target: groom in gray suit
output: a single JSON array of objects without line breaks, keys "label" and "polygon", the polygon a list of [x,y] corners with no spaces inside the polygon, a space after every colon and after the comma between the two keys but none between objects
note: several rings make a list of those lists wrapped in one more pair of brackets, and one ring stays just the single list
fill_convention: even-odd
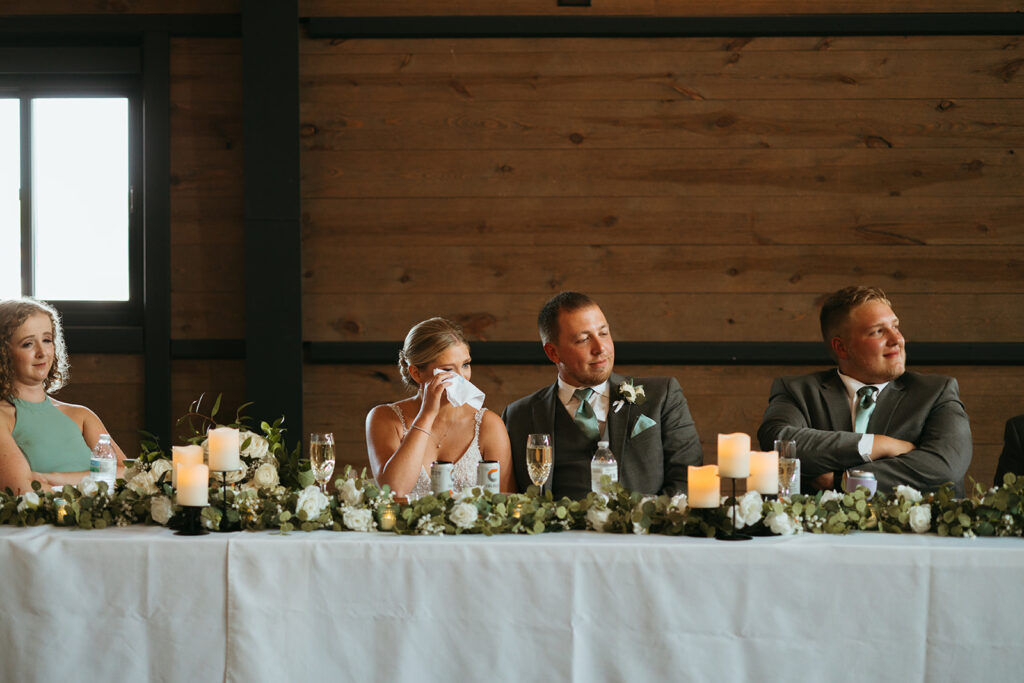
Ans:
[{"label": "groom in gray suit", "polygon": [[545,304],[538,317],[538,327],[546,355],[558,368],[557,382],[508,405],[502,415],[510,436],[513,465],[518,488],[522,492],[531,484],[527,471],[525,457],[527,434],[546,433],[554,436],[553,472],[545,486],[555,497],[583,498],[591,489],[590,463],[599,440],[608,440],[619,465],[619,483],[634,491],[653,494],[686,491],[687,465],[702,465],[701,443],[679,384],[673,377],[651,377],[629,380],[613,372],[614,346],[606,316],[592,299],[577,292],[561,292]]},{"label": "groom in gray suit", "polygon": [[805,482],[818,489],[840,487],[843,472],[852,469],[871,471],[876,477],[879,491],[887,493],[900,483],[924,491],[936,489],[945,482],[952,482],[958,495],[963,495],[963,479],[972,458],[972,442],[968,418],[961,402],[955,378],[907,372],[904,340],[890,302],[879,288],[847,287],[829,296],[821,309],[820,324],[823,338],[839,368],[802,376],[777,378],[757,436],[763,450],[771,450],[775,439],[795,440]]}]

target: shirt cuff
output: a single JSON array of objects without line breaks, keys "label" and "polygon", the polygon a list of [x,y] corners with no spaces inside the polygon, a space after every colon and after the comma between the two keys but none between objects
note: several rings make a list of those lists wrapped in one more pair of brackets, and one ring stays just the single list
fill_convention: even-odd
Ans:
[{"label": "shirt cuff", "polygon": [[865,462],[870,462],[871,460],[870,456],[873,446],[874,435],[869,433],[862,435],[858,443],[858,451],[860,455]]}]

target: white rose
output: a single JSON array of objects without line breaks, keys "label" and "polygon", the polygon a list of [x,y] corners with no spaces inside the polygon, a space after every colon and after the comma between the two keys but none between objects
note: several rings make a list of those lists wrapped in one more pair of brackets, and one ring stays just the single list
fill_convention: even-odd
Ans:
[{"label": "white rose", "polygon": [[17,511],[22,512],[27,508],[34,509],[38,507],[40,500],[38,494],[34,491],[28,491],[19,497],[20,501],[17,506]]},{"label": "white rose", "polygon": [[610,511],[605,508],[592,507],[587,510],[586,518],[588,525],[594,530],[599,532],[603,531],[610,515]]},{"label": "white rose", "polygon": [[251,485],[257,488],[270,488],[279,485],[279,478],[277,468],[273,465],[269,463],[265,463],[257,467],[250,482]]},{"label": "white rose", "polygon": [[685,513],[688,507],[688,501],[687,494],[683,493],[679,493],[672,497],[670,503],[670,507],[681,513]]},{"label": "white rose", "polygon": [[98,491],[98,486],[96,481],[91,475],[87,475],[82,478],[77,487],[82,494],[88,497],[92,497],[96,495]]},{"label": "white rose", "polygon": [[340,485],[336,484],[339,493],[339,497],[344,504],[355,507],[361,504],[363,499],[363,491],[357,487],[355,479],[348,478]]},{"label": "white rose", "polygon": [[632,522],[632,530],[633,534],[638,535],[644,535],[649,534],[649,529],[644,527],[640,524],[636,522]]},{"label": "white rose", "polygon": [[450,520],[458,527],[464,529],[470,528],[474,525],[478,518],[478,510],[475,505],[468,503],[456,503],[449,514]]},{"label": "white rose", "polygon": [[142,465],[136,460],[129,462],[126,459],[126,466],[123,478],[127,484],[131,479],[142,471]]},{"label": "white rose", "polygon": [[367,532],[373,530],[375,527],[372,510],[364,508],[360,509],[354,508],[347,508],[343,514],[343,522],[348,529],[359,532]]},{"label": "white rose", "polygon": [[931,508],[929,503],[922,505],[916,505],[911,508],[909,512],[909,523],[912,530],[916,533],[925,533],[930,530],[931,522]]},{"label": "white rose", "polygon": [[269,443],[264,437],[247,430],[243,430],[239,436],[239,443],[243,445],[248,438],[250,444],[239,454],[250,460],[262,460],[267,454],[269,450]]},{"label": "white rose", "polygon": [[[239,469],[223,473],[224,477],[223,482],[229,484],[234,484],[243,481],[246,477],[248,473],[248,468],[245,461],[239,460]],[[211,472],[211,474],[219,485],[221,482],[221,473],[216,473]]]},{"label": "white rose", "polygon": [[820,499],[820,504],[824,504],[830,501],[842,501],[844,494],[840,492],[833,490],[824,490]]},{"label": "white rose", "polygon": [[739,505],[739,515],[742,519],[745,525],[750,526],[754,525],[761,519],[763,510],[763,500],[759,492],[755,491],[750,491],[740,498]]},{"label": "white rose", "polygon": [[797,533],[801,530],[795,521],[789,515],[784,512],[777,513],[773,512],[764,519],[772,532],[779,535],[791,535]]},{"label": "white rose", "polygon": [[154,461],[150,468],[150,472],[155,482],[158,481],[161,476],[171,471],[172,469],[172,461],[164,458]]},{"label": "white rose", "polygon": [[454,496],[453,501],[457,503],[465,501],[468,499],[473,499],[475,496],[474,491],[474,487],[468,486],[456,492]]},{"label": "white rose", "polygon": [[160,495],[155,497],[151,500],[150,509],[150,514],[154,521],[161,525],[166,525],[173,513],[173,506],[169,497],[165,495]]},{"label": "white rose", "polygon": [[310,485],[301,492],[296,503],[296,514],[305,513],[306,521],[318,519],[329,503],[327,498],[316,485]]},{"label": "white rose", "polygon": [[912,503],[919,503],[922,499],[922,494],[917,490],[909,486],[903,485],[896,486],[896,496]]},{"label": "white rose", "polygon": [[128,488],[140,496],[156,494],[158,490],[155,484],[153,475],[151,471],[142,472],[137,475],[127,484]]}]

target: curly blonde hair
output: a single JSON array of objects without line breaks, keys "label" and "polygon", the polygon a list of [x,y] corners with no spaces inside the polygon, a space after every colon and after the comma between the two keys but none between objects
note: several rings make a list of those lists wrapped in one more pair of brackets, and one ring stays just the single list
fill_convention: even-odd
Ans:
[{"label": "curly blonde hair", "polygon": [[462,329],[459,325],[445,318],[434,317],[414,325],[407,334],[403,347],[399,352],[398,365],[403,383],[411,390],[418,390],[418,384],[413,380],[409,370],[411,364],[422,370],[450,347],[460,343],[469,346]]},{"label": "curly blonde hair", "polygon": [[47,393],[54,393],[67,384],[70,378],[69,362],[59,313],[49,303],[27,297],[0,301],[0,399],[10,399],[13,391],[13,370],[11,358],[11,340],[15,331],[32,315],[43,313],[49,316],[53,329],[54,361],[43,384]]}]

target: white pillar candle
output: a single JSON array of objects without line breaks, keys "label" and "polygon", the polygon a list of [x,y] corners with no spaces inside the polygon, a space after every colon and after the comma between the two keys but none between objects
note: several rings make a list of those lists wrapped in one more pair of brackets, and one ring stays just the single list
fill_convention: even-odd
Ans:
[{"label": "white pillar candle", "polygon": [[747,490],[755,490],[764,495],[777,495],[779,479],[778,474],[778,453],[774,451],[765,452],[754,451],[750,452],[750,475],[747,480]]},{"label": "white pillar candle", "polygon": [[203,464],[203,452],[201,447],[197,445],[190,445],[186,446],[172,446],[172,486],[177,489],[177,472],[179,465],[186,464]]},{"label": "white pillar candle", "polygon": [[178,472],[177,503],[182,506],[208,506],[209,468],[204,464],[179,464]]},{"label": "white pillar candle", "polygon": [[208,460],[210,470],[217,472],[234,471],[240,469],[239,440],[239,430],[227,427],[222,427],[209,430],[208,435],[208,450],[209,456]]},{"label": "white pillar candle", "polygon": [[750,451],[750,436],[741,432],[731,434],[718,434],[718,464],[720,476],[732,478],[744,478],[750,475],[749,455]]},{"label": "white pillar candle", "polygon": [[688,480],[687,501],[688,507],[699,508],[715,508],[720,506],[720,486],[719,467],[715,465],[708,465],[702,467],[688,466]]}]

